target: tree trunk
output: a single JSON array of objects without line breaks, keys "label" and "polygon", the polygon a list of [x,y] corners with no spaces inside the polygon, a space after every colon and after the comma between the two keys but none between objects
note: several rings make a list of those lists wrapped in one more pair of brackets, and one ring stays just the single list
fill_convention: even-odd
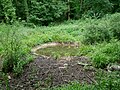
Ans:
[{"label": "tree trunk", "polygon": [[70,0],[68,0],[68,12],[67,17],[69,21],[70,19]]},{"label": "tree trunk", "polygon": [[25,14],[26,20],[28,23],[28,19],[29,13],[27,0],[24,0],[24,4]]}]

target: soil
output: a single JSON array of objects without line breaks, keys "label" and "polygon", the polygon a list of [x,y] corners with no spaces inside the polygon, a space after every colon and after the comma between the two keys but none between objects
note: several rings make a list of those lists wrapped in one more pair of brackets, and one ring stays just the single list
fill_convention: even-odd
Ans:
[{"label": "soil", "polygon": [[51,87],[63,85],[64,84],[68,84],[73,81],[79,81],[81,83],[85,83],[90,84],[95,83],[94,77],[95,73],[95,69],[91,66],[90,66],[91,64],[88,58],[86,57],[67,57],[60,60],[54,60],[53,58],[37,57],[34,61],[29,64],[25,66],[25,69],[23,73],[18,77],[14,77],[11,75],[10,74],[11,79],[9,80],[10,90],[42,90],[42,89]]}]

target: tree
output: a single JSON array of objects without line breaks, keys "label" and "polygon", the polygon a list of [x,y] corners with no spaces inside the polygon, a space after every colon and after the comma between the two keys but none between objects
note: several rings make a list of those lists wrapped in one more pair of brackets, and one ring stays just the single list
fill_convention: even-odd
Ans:
[{"label": "tree", "polygon": [[1,8],[0,9],[2,12],[0,16],[1,16],[3,21],[7,23],[12,23],[13,21],[13,19],[14,21],[16,17],[14,16],[16,16],[15,13],[15,8],[13,7],[12,0],[1,0],[0,2],[0,6]]},{"label": "tree", "polygon": [[112,9],[112,2],[111,4],[109,0],[84,0],[83,3],[83,9],[84,13],[83,11],[84,15],[85,15],[93,17],[97,17],[97,18],[101,17],[106,14],[109,13],[111,13]]},{"label": "tree", "polygon": [[113,8],[112,13],[119,12],[120,12],[120,0],[111,0],[109,1],[113,4]]},{"label": "tree", "polygon": [[31,5],[29,7],[30,14],[29,18],[30,22],[32,22],[36,24],[48,25],[49,23],[57,20],[63,17],[64,13],[65,12],[67,8],[66,9],[66,4],[64,4],[64,2],[60,0],[31,0],[31,3],[30,1]]}]

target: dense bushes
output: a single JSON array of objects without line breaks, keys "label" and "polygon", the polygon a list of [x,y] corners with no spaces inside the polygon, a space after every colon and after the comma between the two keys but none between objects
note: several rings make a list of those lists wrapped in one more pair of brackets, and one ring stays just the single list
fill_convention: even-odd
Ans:
[{"label": "dense bushes", "polygon": [[119,13],[115,13],[117,14],[110,15],[103,18],[103,20],[106,20],[106,22],[101,22],[98,20],[94,22],[95,21],[90,20],[89,22],[90,22],[87,27],[84,28],[83,33],[84,34],[83,37],[83,43],[87,44],[91,44],[100,43],[104,41],[105,41],[109,42],[112,38],[120,40],[120,15]]},{"label": "dense bushes", "polygon": [[8,27],[3,27],[7,29],[8,30],[3,29],[1,29],[6,31],[2,31],[2,34],[0,38],[1,38],[1,44],[3,48],[3,71],[5,72],[9,72],[13,70],[13,68],[17,63],[22,56],[21,55],[21,44],[19,39],[17,35],[19,34],[16,34],[16,31],[11,31],[13,30],[6,28]]},{"label": "dense bushes", "polygon": [[111,32],[112,31],[115,38],[120,40],[120,22],[115,22],[117,23],[113,23],[111,28]]}]

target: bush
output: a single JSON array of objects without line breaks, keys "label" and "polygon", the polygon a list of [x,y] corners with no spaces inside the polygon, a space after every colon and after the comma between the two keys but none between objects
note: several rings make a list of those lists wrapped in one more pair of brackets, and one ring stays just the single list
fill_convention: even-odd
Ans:
[{"label": "bush", "polygon": [[83,43],[88,44],[93,44],[97,42],[99,43],[105,41],[109,41],[112,37],[112,35],[108,28],[106,26],[98,25],[90,25],[92,26],[88,26],[84,32],[84,34]]},{"label": "bush", "polygon": [[120,59],[120,42],[110,42],[112,43],[104,44],[103,44],[99,46],[94,50],[96,52],[92,53],[91,59],[92,58],[93,65],[98,68],[105,68],[108,64],[118,62]]},{"label": "bush", "polygon": [[22,36],[16,28],[11,26],[1,25],[0,28],[1,28],[0,39],[1,40],[0,44],[2,47],[2,51],[1,51],[2,53],[3,67],[2,69],[4,73],[5,71],[5,73],[13,71],[13,68],[16,67],[17,67],[18,63],[19,62],[25,58],[26,51],[24,51],[24,48],[22,46],[22,40],[21,42]]}]

